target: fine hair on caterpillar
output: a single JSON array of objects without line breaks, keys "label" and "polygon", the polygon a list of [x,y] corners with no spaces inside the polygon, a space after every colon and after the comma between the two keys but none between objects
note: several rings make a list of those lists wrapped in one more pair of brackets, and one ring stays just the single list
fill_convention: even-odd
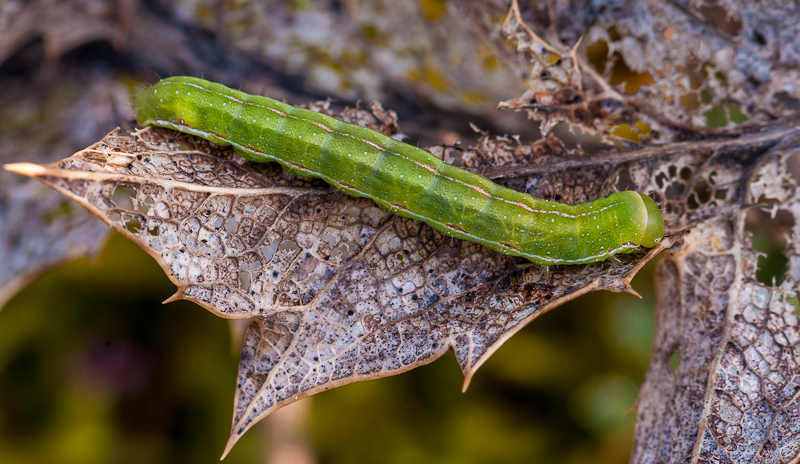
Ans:
[{"label": "fine hair on caterpillar", "polygon": [[420,220],[446,235],[475,242],[504,254],[524,257],[539,265],[580,264],[602,261],[618,254],[656,246],[663,236],[664,224],[660,209],[648,195],[626,190],[591,202],[571,205],[544,200],[501,186],[481,176],[448,164],[424,150],[363,127],[343,122],[326,115],[292,106],[263,96],[252,95],[195,77],[172,77],[163,80],[139,94],[135,100],[138,124],[165,127],[201,137],[222,146],[232,146],[237,155],[254,162],[276,162],[289,172],[304,177],[319,178],[347,194],[369,198],[391,213]]}]

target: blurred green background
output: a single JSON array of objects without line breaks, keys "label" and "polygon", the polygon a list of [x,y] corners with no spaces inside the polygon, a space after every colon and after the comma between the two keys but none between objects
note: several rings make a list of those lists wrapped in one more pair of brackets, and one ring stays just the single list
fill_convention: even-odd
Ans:
[{"label": "blurred green background", "polygon": [[[116,233],[95,260],[81,259],[60,266],[29,285],[0,311],[0,463],[216,463],[224,447],[230,424],[240,341],[232,339],[229,323],[188,302],[160,303],[175,290],[154,260]],[[459,393],[463,378],[451,353],[431,364],[391,378],[347,385],[302,401],[309,416],[301,431],[306,433],[312,455],[321,463],[388,462],[481,463],[486,462],[627,463],[632,444],[635,413],[625,414],[633,404],[648,361],[653,322],[652,265],[638,275],[633,285],[645,298],[602,292],[592,293],[542,316],[510,340],[479,370],[466,394]],[[225,463],[268,462],[272,451],[279,446],[266,421],[256,426],[236,445]]]}]

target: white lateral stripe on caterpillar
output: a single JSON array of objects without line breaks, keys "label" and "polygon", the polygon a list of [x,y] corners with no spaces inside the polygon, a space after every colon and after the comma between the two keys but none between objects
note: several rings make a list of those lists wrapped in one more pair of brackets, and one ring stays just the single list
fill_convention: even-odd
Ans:
[{"label": "white lateral stripe on caterpillar", "polygon": [[251,161],[274,161],[299,176],[320,178],[351,195],[367,197],[392,213],[421,220],[444,234],[476,242],[502,253],[524,257],[540,265],[589,263],[606,259],[614,254],[631,252],[641,247],[654,247],[663,235],[663,218],[655,202],[645,194],[627,191],[573,206],[539,199],[498,185],[483,177],[447,164],[425,151],[369,129],[339,121],[331,117],[192,77],[175,77],[162,80],[136,97],[137,122],[170,128],[205,138],[221,145],[232,145],[238,154]]}]

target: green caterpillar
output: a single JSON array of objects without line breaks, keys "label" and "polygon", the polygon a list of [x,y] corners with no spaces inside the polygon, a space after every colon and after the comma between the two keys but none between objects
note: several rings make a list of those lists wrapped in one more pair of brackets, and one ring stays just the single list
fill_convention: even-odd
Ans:
[{"label": "green caterpillar", "polygon": [[383,134],[318,113],[193,77],[173,77],[162,80],[136,97],[138,124],[160,126],[199,136],[220,145],[232,145],[235,152],[246,159],[258,162],[277,162],[289,172],[304,177],[320,178],[349,195],[367,197],[391,213],[420,220],[446,235],[476,242],[500,253],[524,257],[539,265],[580,264],[602,261],[616,254],[633,252],[641,247],[654,247],[662,239],[664,224],[660,209],[648,195],[630,191],[619,192],[598,200],[573,206],[544,200],[500,186],[483,177],[450,165],[421,149],[395,140]]}]

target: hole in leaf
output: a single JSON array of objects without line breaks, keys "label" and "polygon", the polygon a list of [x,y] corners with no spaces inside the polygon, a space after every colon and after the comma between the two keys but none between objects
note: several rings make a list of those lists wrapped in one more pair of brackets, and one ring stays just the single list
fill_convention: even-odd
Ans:
[{"label": "hole in leaf", "polygon": [[685,94],[680,97],[679,101],[682,108],[689,111],[696,109],[700,106],[698,95],[695,93],[688,93],[690,94]]},{"label": "hole in leaf", "polygon": [[619,138],[637,143],[640,143],[639,133],[635,130],[628,124],[620,124],[615,126],[611,126],[610,131],[612,135]]},{"label": "hole in leaf", "polygon": [[617,191],[621,191],[635,189],[635,185],[632,178],[630,171],[627,169],[623,169],[618,172],[614,185],[614,186]]},{"label": "hole in leaf", "polygon": [[640,120],[635,123],[636,130],[637,129],[641,135],[649,135],[652,130],[651,126],[647,123],[644,121]]},{"label": "hole in leaf", "polygon": [[712,95],[710,91],[706,89],[703,89],[700,93],[700,101],[704,104],[709,104],[711,103],[713,99]]},{"label": "hole in leaf", "polygon": [[615,51],[612,56],[613,64],[609,81],[613,85],[625,83],[624,89],[626,93],[633,94],[637,92],[639,87],[652,85],[656,82],[653,77],[648,71],[636,72],[630,69],[621,53]]},{"label": "hole in leaf", "polygon": [[118,207],[125,210],[133,210],[133,199],[136,198],[136,191],[132,188],[122,185],[117,185],[112,193],[111,198],[112,202]]},{"label": "hole in leaf", "polygon": [[616,27],[617,26],[612,26],[608,31],[610,39],[614,42],[618,42],[622,37],[620,33],[618,31]]},{"label": "hole in leaf", "polygon": [[142,226],[141,221],[137,218],[132,218],[128,220],[127,220],[125,224],[126,229],[130,232],[134,234],[136,234],[141,230]]},{"label": "hole in leaf", "polygon": [[275,237],[272,241],[269,246],[261,246],[265,262],[269,262],[272,258],[277,250],[281,240],[280,237]]},{"label": "hole in leaf", "polygon": [[791,233],[791,229],[794,224],[794,218],[790,212],[783,210],[778,210],[773,219],[771,213],[752,207],[747,213],[745,229],[752,234],[752,245],[754,249],[765,254],[758,258],[758,267],[756,273],[756,279],[761,283],[768,286],[779,285],[784,281],[787,270],[788,260],[786,254],[787,238]]},{"label": "hole in leaf", "polygon": [[676,372],[680,366],[680,351],[677,347],[672,353],[669,359],[668,367],[671,373]]},{"label": "hole in leaf", "polygon": [[789,302],[794,307],[796,315],[800,316],[800,298],[796,295],[787,298],[787,302]]},{"label": "hole in leaf", "polygon": [[334,260],[338,260],[342,258],[346,253],[346,245],[342,244],[331,248],[329,256],[325,259]]},{"label": "hole in leaf", "polygon": [[282,251],[286,251],[297,252],[303,249],[295,242],[296,241],[286,239],[288,240],[284,240],[280,243],[279,250]]},{"label": "hole in leaf", "polygon": [[239,272],[239,288],[244,292],[249,292],[251,285],[251,278],[249,272]]},{"label": "hole in leaf", "polygon": [[688,196],[687,201],[687,205],[688,209],[692,211],[697,210],[700,206],[700,204],[697,198],[695,193],[693,193]]},{"label": "hole in leaf", "polygon": [[706,119],[706,124],[710,127],[724,127],[730,122],[737,124],[741,123],[747,120],[747,116],[742,113],[739,105],[732,103],[728,103],[721,105],[717,105],[705,112],[703,114]]},{"label": "hole in leaf", "polygon": [[700,74],[696,73],[692,73],[688,75],[688,80],[690,89],[695,90],[699,90],[701,87],[704,81]]},{"label": "hole in leaf", "polygon": [[727,117],[724,108],[720,105],[718,105],[703,113],[706,119],[706,124],[710,127],[723,127],[727,125]]},{"label": "hole in leaf", "polygon": [[603,74],[605,73],[608,60],[609,47],[605,40],[600,40],[587,47],[586,51],[588,60],[594,67],[598,73]]},{"label": "hole in leaf", "polygon": [[155,205],[155,201],[152,197],[148,195],[144,200],[139,202],[137,211],[147,216],[151,208]]},{"label": "hole in leaf", "polygon": [[673,198],[680,198],[683,194],[686,189],[685,183],[675,181],[669,184],[664,191],[664,195],[668,198],[672,199]]},{"label": "hole in leaf", "polygon": [[225,226],[226,231],[231,234],[236,234],[238,230],[239,224],[235,217],[231,217],[226,221]]},{"label": "hole in leaf", "polygon": [[627,124],[621,124],[613,126],[610,126],[610,130],[611,134],[619,138],[637,143],[641,143],[640,135],[648,135],[651,131],[650,125],[641,120],[636,122],[633,127]]},{"label": "hole in leaf", "polygon": [[552,65],[557,65],[560,63],[561,59],[562,58],[558,55],[552,54],[547,54],[546,58],[547,62],[551,64]]},{"label": "hole in leaf", "polygon": [[663,173],[659,173],[655,178],[655,182],[659,189],[664,190],[667,184],[669,179],[667,175]]},{"label": "hole in leaf", "polygon": [[696,196],[698,201],[702,204],[706,204],[710,201],[711,197],[712,191],[710,186],[706,180],[701,178],[694,185],[693,190]]},{"label": "hole in leaf", "polygon": [[741,110],[740,106],[732,103],[727,103],[725,106],[728,112],[729,116],[731,122],[738,124],[742,123],[748,120],[748,118]]},{"label": "hole in leaf", "polygon": [[329,234],[323,234],[321,238],[325,242],[330,246],[332,246],[336,245],[338,241],[336,236]]}]

